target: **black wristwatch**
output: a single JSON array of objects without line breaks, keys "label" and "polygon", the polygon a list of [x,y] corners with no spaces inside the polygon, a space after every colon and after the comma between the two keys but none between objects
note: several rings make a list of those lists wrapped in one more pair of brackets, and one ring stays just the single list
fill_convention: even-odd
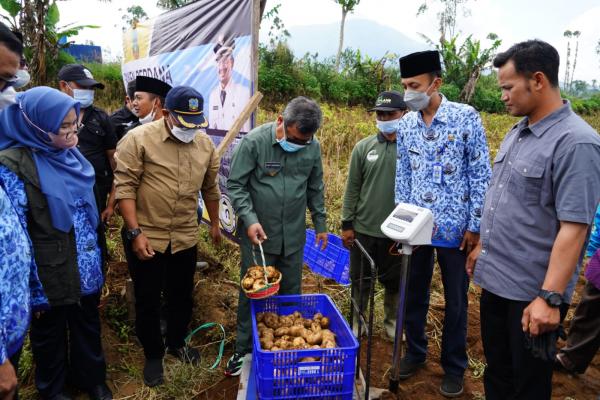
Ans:
[{"label": "black wristwatch", "polygon": [[139,228],[130,229],[126,231],[126,238],[130,241],[134,240],[134,239],[142,233],[142,230],[138,227]]},{"label": "black wristwatch", "polygon": [[563,303],[563,298],[561,294],[557,292],[544,290],[545,289],[541,289],[538,293],[538,297],[540,297],[546,301],[546,302],[550,307],[557,308]]}]

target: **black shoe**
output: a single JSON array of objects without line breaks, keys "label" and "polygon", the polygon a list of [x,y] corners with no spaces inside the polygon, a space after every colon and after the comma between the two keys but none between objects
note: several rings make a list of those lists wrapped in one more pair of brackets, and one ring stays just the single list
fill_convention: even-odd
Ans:
[{"label": "black shoe", "polygon": [[143,380],[145,385],[152,387],[160,385],[163,383],[163,362],[162,358],[158,359],[146,359],[144,367],[143,376]]},{"label": "black shoe", "polygon": [[201,359],[201,355],[197,349],[186,346],[184,346],[178,349],[174,349],[168,348],[167,353],[177,358],[183,362],[189,363],[196,366],[200,364]]},{"label": "black shoe", "polygon": [[402,380],[406,379],[413,375],[420,369],[425,365],[425,362],[419,363],[414,363],[410,361],[405,357],[401,359],[400,363],[399,378]]},{"label": "black shoe", "polygon": [[450,375],[444,375],[440,388],[440,392],[444,397],[452,398],[460,396],[463,392],[463,379],[464,378]]},{"label": "black shoe", "polygon": [[113,395],[111,391],[105,383],[104,383],[94,386],[94,387],[88,391],[89,396],[91,400],[111,400],[113,399]]},{"label": "black shoe", "polygon": [[226,376],[237,376],[241,374],[242,369],[244,362],[245,353],[235,352],[232,356],[228,361],[226,366],[225,373]]}]

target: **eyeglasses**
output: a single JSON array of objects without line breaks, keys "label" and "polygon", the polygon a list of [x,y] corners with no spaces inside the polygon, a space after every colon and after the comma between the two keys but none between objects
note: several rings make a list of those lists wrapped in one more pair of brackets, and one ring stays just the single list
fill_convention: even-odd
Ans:
[{"label": "eyeglasses", "polygon": [[304,140],[292,137],[289,134],[286,126],[284,122],[284,132],[286,141],[295,144],[305,146],[311,144],[314,138],[314,133],[308,140]]},{"label": "eyeglasses", "polygon": [[[19,101],[19,107],[22,114],[25,119],[28,123],[39,131],[49,136],[47,136],[42,138],[45,142],[50,142],[49,135],[56,137],[64,137],[65,140],[69,140],[74,134],[78,134],[84,126],[83,124],[80,124],[78,120],[74,121],[71,123],[64,123],[60,125],[58,133],[48,132],[41,128],[31,121],[25,112],[23,108],[21,103]],[[75,127],[75,129],[72,128]]]}]

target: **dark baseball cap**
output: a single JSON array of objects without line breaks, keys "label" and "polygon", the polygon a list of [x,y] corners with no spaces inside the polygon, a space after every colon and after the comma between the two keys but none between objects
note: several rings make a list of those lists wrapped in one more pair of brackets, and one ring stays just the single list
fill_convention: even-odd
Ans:
[{"label": "dark baseball cap", "polygon": [[407,106],[404,101],[402,93],[395,91],[384,91],[379,94],[375,103],[375,107],[372,108],[368,111],[389,111],[406,110]]},{"label": "dark baseball cap", "polygon": [[185,128],[204,128],[208,126],[208,123],[204,116],[203,111],[204,101],[202,96],[198,91],[191,87],[185,86],[178,86],[171,89],[166,97],[165,108],[170,111]]},{"label": "dark baseball cap", "polygon": [[75,82],[79,85],[86,87],[92,87],[102,89],[104,89],[105,85],[95,80],[92,74],[89,69],[80,64],[68,64],[63,66],[58,73],[58,78],[63,81],[71,82]]}]

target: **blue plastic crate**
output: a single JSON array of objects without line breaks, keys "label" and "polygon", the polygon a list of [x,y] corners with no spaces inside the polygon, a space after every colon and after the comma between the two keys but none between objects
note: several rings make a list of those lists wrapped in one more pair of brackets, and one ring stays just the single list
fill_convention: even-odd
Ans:
[{"label": "blue plastic crate", "polygon": [[[320,294],[300,295],[274,296],[264,300],[251,301],[251,310],[253,330],[253,361],[258,396],[261,400],[274,399],[352,399],[353,394],[356,359],[358,343],[346,321],[327,295]],[[258,334],[256,316],[257,312],[273,312],[279,315],[288,315],[299,310],[305,318],[312,318],[315,313],[319,312],[330,319],[330,328],[336,335],[337,348],[333,349],[266,351],[261,350]],[[321,361],[313,362],[299,362],[303,357],[318,357]]]},{"label": "blue plastic crate", "polygon": [[325,250],[321,250],[320,246],[315,246],[315,232],[311,229],[306,229],[306,241],[304,249],[304,263],[314,272],[320,275],[334,280],[343,285],[350,285],[350,279],[349,274],[350,266],[350,253],[343,245],[341,238],[333,234],[328,234],[328,244]]}]

